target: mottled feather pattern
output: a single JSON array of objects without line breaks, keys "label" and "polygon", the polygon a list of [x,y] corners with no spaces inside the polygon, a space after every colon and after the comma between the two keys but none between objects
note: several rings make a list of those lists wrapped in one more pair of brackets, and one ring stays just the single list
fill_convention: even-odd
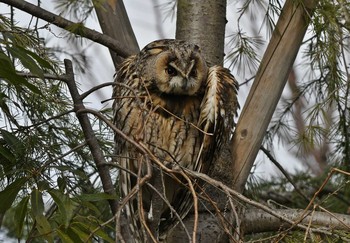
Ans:
[{"label": "mottled feather pattern", "polygon": [[229,70],[220,66],[214,66],[209,69],[208,74],[208,78],[206,84],[206,92],[203,100],[201,104],[201,113],[199,121],[199,125],[201,125],[205,122],[214,124],[214,130],[216,126],[215,122],[218,121],[218,116],[225,119],[225,112],[224,105],[225,101],[234,101],[234,105],[237,105],[237,101],[236,96],[238,88],[238,83],[229,71]]},{"label": "mottled feather pattern", "polygon": [[[117,74],[113,95],[115,101],[113,105],[114,113],[114,124],[127,135],[133,139],[147,145],[149,150],[168,168],[183,167],[202,172],[207,173],[213,161],[215,153],[219,152],[221,143],[227,140],[227,136],[232,130],[233,124],[233,115],[236,111],[238,106],[236,95],[238,86],[236,81],[227,69],[217,66],[208,68],[198,46],[183,41],[173,40],[160,40],[148,44],[139,54],[132,56],[125,60]],[[152,199],[154,192],[144,185],[141,189],[143,209],[138,208],[136,198],[130,201],[124,211],[131,223],[130,228],[136,242],[147,242],[148,237],[138,218],[139,210],[144,210],[152,219]],[[172,206],[182,218],[186,216],[193,203],[192,195],[187,188],[177,183],[169,176],[165,175],[163,181],[165,196]],[[142,156],[135,148],[116,136],[116,159],[119,165],[137,174],[141,171],[143,176],[146,168],[139,166]],[[179,221],[164,203],[160,218],[154,220],[159,220],[158,231],[156,237],[163,238]],[[120,181],[121,195],[126,196],[137,183],[137,179],[124,171],[120,171]],[[159,170],[155,166],[153,170]]]}]

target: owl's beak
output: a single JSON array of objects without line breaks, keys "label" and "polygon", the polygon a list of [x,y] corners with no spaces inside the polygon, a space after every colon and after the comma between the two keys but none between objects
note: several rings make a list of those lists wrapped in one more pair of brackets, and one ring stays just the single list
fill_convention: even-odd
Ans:
[{"label": "owl's beak", "polygon": [[188,83],[188,77],[184,77],[182,81],[181,89],[182,88],[184,91],[187,87]]}]

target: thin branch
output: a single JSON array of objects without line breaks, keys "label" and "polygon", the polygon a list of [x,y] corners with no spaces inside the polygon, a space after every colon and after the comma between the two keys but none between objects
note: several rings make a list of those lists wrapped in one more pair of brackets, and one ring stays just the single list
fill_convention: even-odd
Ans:
[{"label": "thin branch", "polygon": [[[63,75],[47,74],[43,74],[43,76],[45,79],[58,80],[62,81],[67,82],[67,77]],[[32,73],[26,72],[17,72],[16,74],[19,76],[26,78],[42,78],[37,75]],[[1,3],[1,0],[0,1]]]},{"label": "thin branch", "polygon": [[323,207],[319,205],[318,206],[319,208],[327,214],[336,219],[336,221],[337,221],[342,225],[344,226],[344,229],[349,231],[350,229],[350,224],[345,224],[347,223],[343,221],[345,220],[341,220],[338,213],[337,216],[335,213],[331,212]]},{"label": "thin branch", "polygon": [[80,99],[82,100],[86,98],[89,95],[97,90],[105,87],[114,85],[114,82],[105,82],[107,83],[103,83],[99,85],[95,86],[89,90],[80,95]]},{"label": "thin branch", "polygon": [[131,144],[133,146],[141,153],[145,155],[149,153],[138,143],[128,136],[126,135],[120,130],[108,119],[99,112],[91,109],[83,108],[75,112],[83,114],[86,113],[88,113],[92,114],[97,117],[105,123],[119,136],[124,140]]},{"label": "thin branch", "polygon": [[[119,207],[115,214],[116,216],[116,226],[115,226],[117,234],[118,239],[122,242],[124,242],[123,235],[121,229],[121,221],[120,219],[122,215],[122,210],[127,203],[138,193],[143,184],[144,184],[149,181],[152,175],[152,170],[150,166],[151,166],[149,161],[147,161],[147,172],[145,176],[142,177],[142,178],[138,176],[138,182],[122,200],[119,205]],[[140,213],[144,212],[140,209]],[[146,157],[147,160],[150,159]]]},{"label": "thin branch", "polygon": [[[72,63],[70,60],[66,59],[64,61],[65,65],[67,80],[67,84],[74,103],[74,109],[76,113],[78,119],[83,131],[84,135],[89,147],[98,170],[104,190],[107,194],[112,195],[116,195],[115,190],[110,174],[109,168],[105,165],[106,161],[97,139],[92,128],[90,121],[87,115],[83,113],[79,113],[80,110],[85,109],[84,105],[82,101],[74,79],[74,75]],[[117,212],[118,204],[117,200],[109,200],[110,205],[112,213],[114,214]]]},{"label": "thin branch", "polygon": [[[95,86],[89,90],[80,95],[80,99],[82,100],[84,99],[89,95],[99,89],[109,86],[115,85],[115,82],[108,82]],[[69,82],[69,80],[66,75],[57,75],[44,73],[43,76],[45,79],[58,80],[65,82]],[[17,72],[16,74],[22,77],[27,78],[42,78],[37,75],[29,72]]]},{"label": "thin branch", "polygon": [[82,148],[87,145],[87,144],[86,140],[85,142],[78,145],[74,147],[68,151],[63,154],[59,156],[49,160],[43,164],[40,168],[42,170],[54,162],[64,158],[65,157],[74,152]]},{"label": "thin branch", "polygon": [[69,110],[68,110],[54,116],[50,117],[47,119],[31,125],[27,126],[20,126],[20,129],[29,129],[33,127],[37,127],[43,124],[47,123],[52,120],[59,118],[70,113],[74,111],[73,109]]},{"label": "thin branch", "polygon": [[296,192],[299,194],[308,202],[311,200],[299,189],[290,176],[287,171],[285,171],[281,164],[275,159],[267,149],[262,146],[260,148],[264,153],[270,160],[282,173],[286,178],[293,186]]},{"label": "thin branch", "polygon": [[[53,24],[68,31],[69,31],[69,28],[77,24],[58,15],[52,13],[42,8],[35,5],[22,0],[0,0],[2,2],[19,9],[29,14]],[[127,46],[121,45],[120,42],[107,35],[102,34],[99,32],[86,27],[81,25],[81,28],[79,28],[79,33],[73,33],[105,46],[116,52],[120,56],[125,57],[129,56],[134,53],[129,50]]]}]

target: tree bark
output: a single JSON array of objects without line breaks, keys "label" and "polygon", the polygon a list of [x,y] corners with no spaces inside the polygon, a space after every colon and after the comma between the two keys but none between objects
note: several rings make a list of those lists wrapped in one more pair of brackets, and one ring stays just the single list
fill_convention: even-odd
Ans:
[{"label": "tree bark", "polygon": [[287,78],[294,62],[306,31],[317,2],[316,0],[305,0],[303,3],[292,0],[287,0],[283,8],[270,42],[264,55],[255,79],[239,119],[233,139],[232,151],[232,155],[234,159],[232,170],[234,174],[233,188],[239,192],[243,192],[248,177],[260,147],[266,131],[286,83]]},{"label": "tree bark", "polygon": [[[66,82],[74,104],[74,110],[81,126],[86,141],[90,150],[98,171],[102,184],[104,192],[108,194],[116,197],[116,193],[114,185],[112,179],[110,175],[110,170],[106,162],[105,157],[102,151],[98,141],[93,130],[91,123],[87,114],[78,112],[86,108],[80,96],[74,77],[73,66],[71,61],[65,58],[64,62],[66,71]],[[118,202],[115,198],[114,200],[109,200],[110,207],[113,214],[115,214],[118,208]]]},{"label": "tree bark", "polygon": [[224,50],[225,26],[226,22],[226,0],[205,0],[201,1],[189,0],[178,0],[177,5],[176,39],[182,39],[191,42],[200,46],[203,54],[210,66],[217,64],[221,65],[223,64]]}]

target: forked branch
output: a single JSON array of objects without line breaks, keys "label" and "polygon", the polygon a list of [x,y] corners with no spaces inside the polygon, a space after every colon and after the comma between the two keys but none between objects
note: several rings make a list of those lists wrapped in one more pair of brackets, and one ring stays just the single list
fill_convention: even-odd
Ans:
[{"label": "forked branch", "polygon": [[[115,189],[111,178],[109,168],[106,164],[106,160],[96,137],[93,130],[89,119],[87,113],[79,113],[80,110],[85,109],[84,105],[78,90],[75,82],[73,69],[72,62],[66,59],[64,61],[66,72],[66,82],[74,104],[74,110],[76,113],[78,119],[83,131],[85,139],[87,143],[92,155],[96,165],[105,192],[110,195],[116,195]],[[116,199],[112,200],[109,200],[110,207],[113,214],[115,214],[118,207],[118,203]]]}]

